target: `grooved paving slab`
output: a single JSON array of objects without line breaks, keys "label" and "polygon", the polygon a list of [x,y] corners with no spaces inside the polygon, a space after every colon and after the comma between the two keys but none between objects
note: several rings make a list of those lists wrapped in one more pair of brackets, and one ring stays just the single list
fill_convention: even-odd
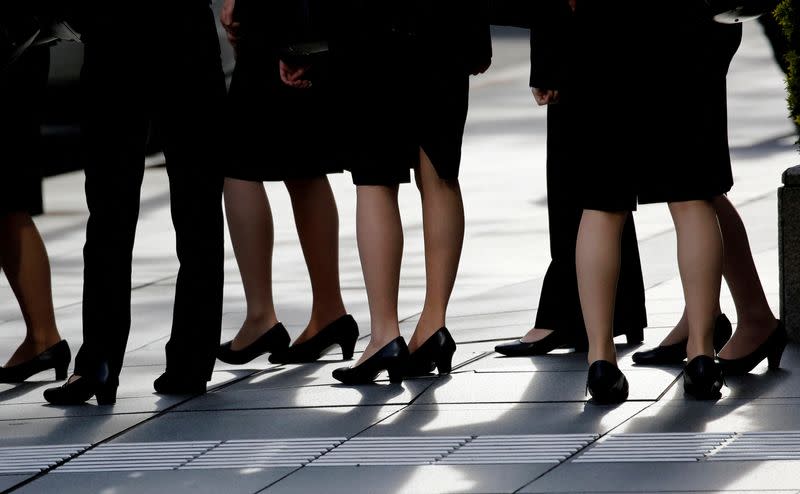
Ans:
[{"label": "grooved paving slab", "polygon": [[637,462],[696,462],[706,457],[733,437],[733,433],[643,433],[639,434],[611,434],[577,457],[572,463],[614,463]]},{"label": "grooved paving slab", "polygon": [[103,444],[68,462],[54,471],[56,473],[81,473],[127,471],[174,470],[219,445],[221,441],[182,441],[178,442],[128,443],[119,442]]},{"label": "grooved paving slab", "polygon": [[72,457],[90,446],[89,444],[66,444],[62,445],[27,446],[7,447],[0,447],[0,475],[36,473],[59,463]]},{"label": "grooved paving slab", "polygon": [[243,469],[288,467],[300,467],[319,457],[342,443],[346,438],[308,438],[300,439],[294,439],[231,440],[227,441],[191,460],[179,468],[183,470],[216,469],[227,469],[236,468]]},{"label": "grooved paving slab", "polygon": [[800,431],[774,431],[770,432],[747,432],[738,434],[729,442],[708,459],[711,461],[742,461],[746,460],[753,461],[778,460],[800,460]]},{"label": "grooved paving slab", "polygon": [[563,435],[553,434],[543,435],[517,435],[479,436],[439,461],[438,464],[453,464],[460,465],[483,464],[532,464],[536,463],[555,464],[560,463],[597,438],[597,434],[567,434]]},{"label": "grooved paving slab", "polygon": [[314,461],[310,466],[335,466],[339,467],[350,466],[387,465],[418,465],[433,464],[446,456],[472,439],[471,437],[431,436],[418,437],[404,436],[400,437],[357,437],[348,441]]}]

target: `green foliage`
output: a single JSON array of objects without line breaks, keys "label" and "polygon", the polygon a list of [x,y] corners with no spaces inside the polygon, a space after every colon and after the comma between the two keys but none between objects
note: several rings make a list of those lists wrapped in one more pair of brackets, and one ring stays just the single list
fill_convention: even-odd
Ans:
[{"label": "green foliage", "polygon": [[783,29],[789,41],[789,49],[787,55],[787,60],[789,65],[789,69],[787,79],[787,84],[789,108],[791,116],[798,125],[800,125],[800,0],[782,0],[776,9],[775,14],[776,18]]}]

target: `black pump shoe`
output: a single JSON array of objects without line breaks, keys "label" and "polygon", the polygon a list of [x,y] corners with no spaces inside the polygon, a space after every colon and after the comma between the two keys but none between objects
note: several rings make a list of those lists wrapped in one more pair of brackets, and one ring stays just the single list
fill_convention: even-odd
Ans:
[{"label": "black pump shoe", "polygon": [[724,382],[721,366],[711,357],[702,355],[691,360],[684,368],[684,390],[686,394],[690,395],[699,400],[715,400],[721,398],[721,389]]},{"label": "black pump shoe", "polygon": [[780,320],[777,326],[768,339],[754,351],[750,354],[738,359],[725,359],[719,358],[718,360],[724,374],[730,376],[735,376],[747,374],[761,362],[765,359],[768,359],[769,369],[779,369],[782,355],[787,343],[787,337],[784,325]]},{"label": "black pump shoe", "polygon": [[193,376],[189,377],[182,376],[165,372],[154,381],[154,388],[157,394],[172,395],[198,395],[205,394],[207,390],[207,380]]},{"label": "black pump shoe", "polygon": [[[681,363],[686,357],[686,347],[689,339],[684,339],[677,343],[670,345],[658,346],[649,350],[634,353],[632,356],[633,361],[639,365],[665,365]],[[714,347],[717,352],[721,350],[730,338],[732,333],[732,327],[729,320],[725,314],[721,314],[716,318],[714,333]]]},{"label": "black pump shoe", "polygon": [[624,402],[628,398],[629,390],[628,382],[626,378],[616,365],[610,362],[602,360],[598,360],[591,365],[588,372],[586,388],[588,393],[592,396],[594,402],[598,404],[615,404]]},{"label": "black pump shoe", "polygon": [[44,397],[50,404],[57,405],[79,405],[83,404],[94,396],[96,397],[98,405],[113,405],[116,400],[118,381],[116,378],[110,378],[107,365],[103,365],[95,375],[83,375],[71,381],[68,380],[64,385],[54,388],[50,388],[44,391]]},{"label": "black pump shoe", "polygon": [[67,378],[67,372],[69,364],[71,360],[71,354],[69,346],[65,339],[57,343],[35,357],[27,361],[17,365],[9,367],[0,367],[0,383],[20,383],[34,375],[49,369],[54,369],[56,380],[63,380]]},{"label": "black pump shoe", "polygon": [[544,355],[558,348],[567,344],[563,335],[564,331],[552,331],[551,333],[538,341],[530,342],[523,342],[520,338],[516,341],[495,346],[495,351],[501,354],[509,357],[532,356]]},{"label": "black pump shoe", "polygon": [[417,350],[410,354],[407,367],[404,374],[409,377],[426,375],[431,373],[437,368],[440,375],[449,374],[452,369],[452,359],[456,349],[456,344],[452,336],[446,327],[443,327],[438,330],[421,345]]},{"label": "black pump shoe", "polygon": [[285,351],[288,347],[291,339],[285,327],[279,322],[262,335],[255,341],[246,347],[240,350],[231,350],[232,340],[220,345],[217,356],[220,361],[234,365],[240,365],[245,364],[266,353],[272,352],[273,353]]},{"label": "black pump shoe", "polygon": [[409,357],[409,351],[406,342],[402,337],[398,337],[386,345],[367,360],[356,366],[339,368],[333,371],[333,377],[342,383],[350,385],[372,383],[382,371],[387,370],[391,383],[398,383],[402,382],[404,369],[406,368]]},{"label": "black pump shoe", "polygon": [[356,342],[359,336],[358,324],[350,314],[341,317],[328,325],[313,337],[301,343],[290,346],[282,352],[274,352],[269,358],[270,362],[276,364],[306,363],[313,362],[319,359],[327,349],[335,345],[341,346],[344,361],[352,359]]}]

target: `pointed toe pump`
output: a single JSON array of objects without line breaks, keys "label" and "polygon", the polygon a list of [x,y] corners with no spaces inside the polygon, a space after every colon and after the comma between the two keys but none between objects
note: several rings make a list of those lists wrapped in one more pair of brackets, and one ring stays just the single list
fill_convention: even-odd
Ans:
[{"label": "pointed toe pump", "polygon": [[456,348],[456,343],[448,329],[443,327],[438,330],[415,351],[410,354],[405,373],[407,377],[421,376],[429,374],[438,369],[439,375],[448,374],[452,371],[452,361]]},{"label": "pointed toe pump", "polygon": [[55,376],[56,380],[63,380],[67,378],[67,373],[71,358],[71,354],[69,346],[66,340],[62,340],[35,357],[25,362],[9,367],[0,367],[0,383],[20,383],[41,372],[51,369],[55,369]]},{"label": "pointed toe pump", "polygon": [[699,400],[715,400],[721,398],[721,391],[724,381],[721,366],[711,357],[702,355],[692,359],[684,369],[684,389],[685,393]]},{"label": "pointed toe pump", "polygon": [[754,351],[749,354],[737,359],[718,359],[723,373],[728,376],[738,376],[746,374],[750,372],[761,362],[766,358],[768,361],[769,369],[779,369],[782,355],[787,344],[787,337],[785,328],[783,323],[779,321],[777,326],[769,338]]},{"label": "pointed toe pump", "polygon": [[614,404],[621,403],[627,400],[629,392],[629,385],[627,379],[615,364],[602,360],[592,363],[588,371],[586,388],[588,393],[596,404]]},{"label": "pointed toe pump", "polygon": [[537,356],[546,354],[566,344],[566,342],[563,336],[564,331],[553,331],[548,335],[536,341],[530,342],[525,342],[520,339],[513,342],[502,344],[495,346],[495,351],[503,355],[510,357]]},{"label": "pointed toe pump", "polygon": [[373,383],[379,374],[383,371],[388,371],[391,383],[400,383],[403,379],[403,373],[408,364],[409,352],[406,342],[401,336],[390,342],[369,358],[356,366],[339,368],[333,371],[333,377],[344,384],[351,385]]},{"label": "pointed toe pump", "polygon": [[249,345],[239,350],[232,350],[232,340],[220,345],[217,356],[220,361],[234,365],[240,365],[248,363],[253,360],[266,353],[273,353],[285,351],[290,342],[290,336],[282,323],[278,323]]},{"label": "pointed toe pump", "polygon": [[[686,347],[689,339],[684,339],[674,344],[658,346],[648,350],[634,353],[632,357],[633,361],[639,365],[668,365],[681,363],[686,357]],[[721,314],[716,318],[714,333],[714,347],[717,352],[721,350],[730,338],[732,333],[732,326],[729,320],[725,314]]]},{"label": "pointed toe pump", "polygon": [[270,363],[279,364],[306,363],[317,361],[330,348],[337,345],[341,348],[344,361],[352,359],[356,342],[359,336],[358,325],[352,316],[348,314],[340,318],[328,325],[311,338],[301,343],[292,345],[282,352],[273,352],[269,359]]}]

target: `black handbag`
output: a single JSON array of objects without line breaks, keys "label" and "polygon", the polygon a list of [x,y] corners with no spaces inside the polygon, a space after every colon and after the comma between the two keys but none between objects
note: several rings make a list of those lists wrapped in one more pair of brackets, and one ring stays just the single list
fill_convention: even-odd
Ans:
[{"label": "black handbag", "polygon": [[780,0],[705,0],[711,15],[716,22],[727,24],[735,24],[755,19],[766,13],[773,12]]}]

